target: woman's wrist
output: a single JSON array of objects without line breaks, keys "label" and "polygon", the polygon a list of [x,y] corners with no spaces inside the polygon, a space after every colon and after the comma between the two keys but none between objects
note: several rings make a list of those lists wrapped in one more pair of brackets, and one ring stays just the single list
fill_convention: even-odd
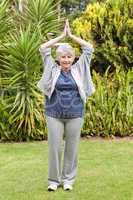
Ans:
[{"label": "woman's wrist", "polygon": [[71,33],[70,32],[68,36],[72,39],[73,39],[74,35]]},{"label": "woman's wrist", "polygon": [[68,36],[69,37],[72,39],[74,35],[71,33],[69,33]]},{"label": "woman's wrist", "polygon": [[64,36],[66,36],[64,32],[59,36],[61,40],[62,39],[66,37]]}]

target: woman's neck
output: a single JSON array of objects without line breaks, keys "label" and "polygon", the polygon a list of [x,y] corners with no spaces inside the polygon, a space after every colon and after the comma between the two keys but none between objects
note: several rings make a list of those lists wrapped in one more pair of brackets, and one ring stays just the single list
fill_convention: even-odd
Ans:
[{"label": "woman's neck", "polygon": [[67,73],[72,69],[70,68],[62,68],[62,70],[63,72]]}]

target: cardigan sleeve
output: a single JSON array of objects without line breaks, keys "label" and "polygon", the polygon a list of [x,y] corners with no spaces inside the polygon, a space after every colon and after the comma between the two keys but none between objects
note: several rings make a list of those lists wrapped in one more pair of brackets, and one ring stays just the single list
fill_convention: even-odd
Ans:
[{"label": "cardigan sleeve", "polygon": [[44,68],[45,72],[47,70],[51,70],[53,67],[55,63],[55,62],[51,54],[51,48],[41,48],[40,46],[39,51],[42,57]]},{"label": "cardigan sleeve", "polygon": [[82,48],[82,53],[77,62],[77,65],[80,69],[82,73],[85,69],[86,72],[86,67],[90,67],[90,64],[93,52],[94,52],[94,48],[89,46],[85,46],[83,47]]},{"label": "cardigan sleeve", "polygon": [[79,72],[80,76],[81,76],[85,92],[87,97],[91,95],[91,94],[95,92],[95,89],[94,84],[93,84],[91,75],[90,70],[90,64],[93,52],[94,52],[94,48],[89,46],[86,46],[82,47],[82,52],[81,56],[80,56],[78,61],[76,63],[76,67]]},{"label": "cardigan sleeve", "polygon": [[41,91],[45,93],[47,95],[48,95],[51,88],[52,82],[52,72],[53,68],[57,65],[55,65],[55,61],[52,56],[51,53],[51,48],[39,48],[40,53],[42,57],[44,69],[43,67],[43,73],[41,78],[37,84],[37,85]]}]

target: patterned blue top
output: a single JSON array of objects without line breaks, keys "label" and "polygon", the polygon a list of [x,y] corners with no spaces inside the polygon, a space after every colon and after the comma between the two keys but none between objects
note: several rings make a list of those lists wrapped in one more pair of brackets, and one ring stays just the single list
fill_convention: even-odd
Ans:
[{"label": "patterned blue top", "polygon": [[72,118],[83,117],[84,113],[84,104],[80,96],[77,85],[73,77],[72,76],[70,69],[69,72],[64,72],[62,69],[61,72],[55,86],[55,89],[50,99],[46,96],[45,110],[45,114],[52,117],[59,118]]}]

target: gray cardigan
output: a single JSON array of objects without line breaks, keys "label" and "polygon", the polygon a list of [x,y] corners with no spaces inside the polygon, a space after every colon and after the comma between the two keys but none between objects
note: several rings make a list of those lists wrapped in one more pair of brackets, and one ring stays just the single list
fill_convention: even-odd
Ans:
[{"label": "gray cardigan", "polygon": [[[82,48],[83,51],[77,62],[71,66],[71,73],[78,87],[80,96],[84,103],[86,103],[87,98],[96,91],[93,83],[92,80],[90,72],[90,63],[93,51],[94,51],[94,49],[89,47],[90,46],[86,46]],[[51,48],[40,48],[39,50],[42,56],[43,61],[44,65],[44,69],[43,72],[42,77],[37,84],[41,91],[50,98],[55,88],[55,85],[58,78],[60,74],[61,70],[61,66],[58,65],[55,61],[51,55]]]}]

